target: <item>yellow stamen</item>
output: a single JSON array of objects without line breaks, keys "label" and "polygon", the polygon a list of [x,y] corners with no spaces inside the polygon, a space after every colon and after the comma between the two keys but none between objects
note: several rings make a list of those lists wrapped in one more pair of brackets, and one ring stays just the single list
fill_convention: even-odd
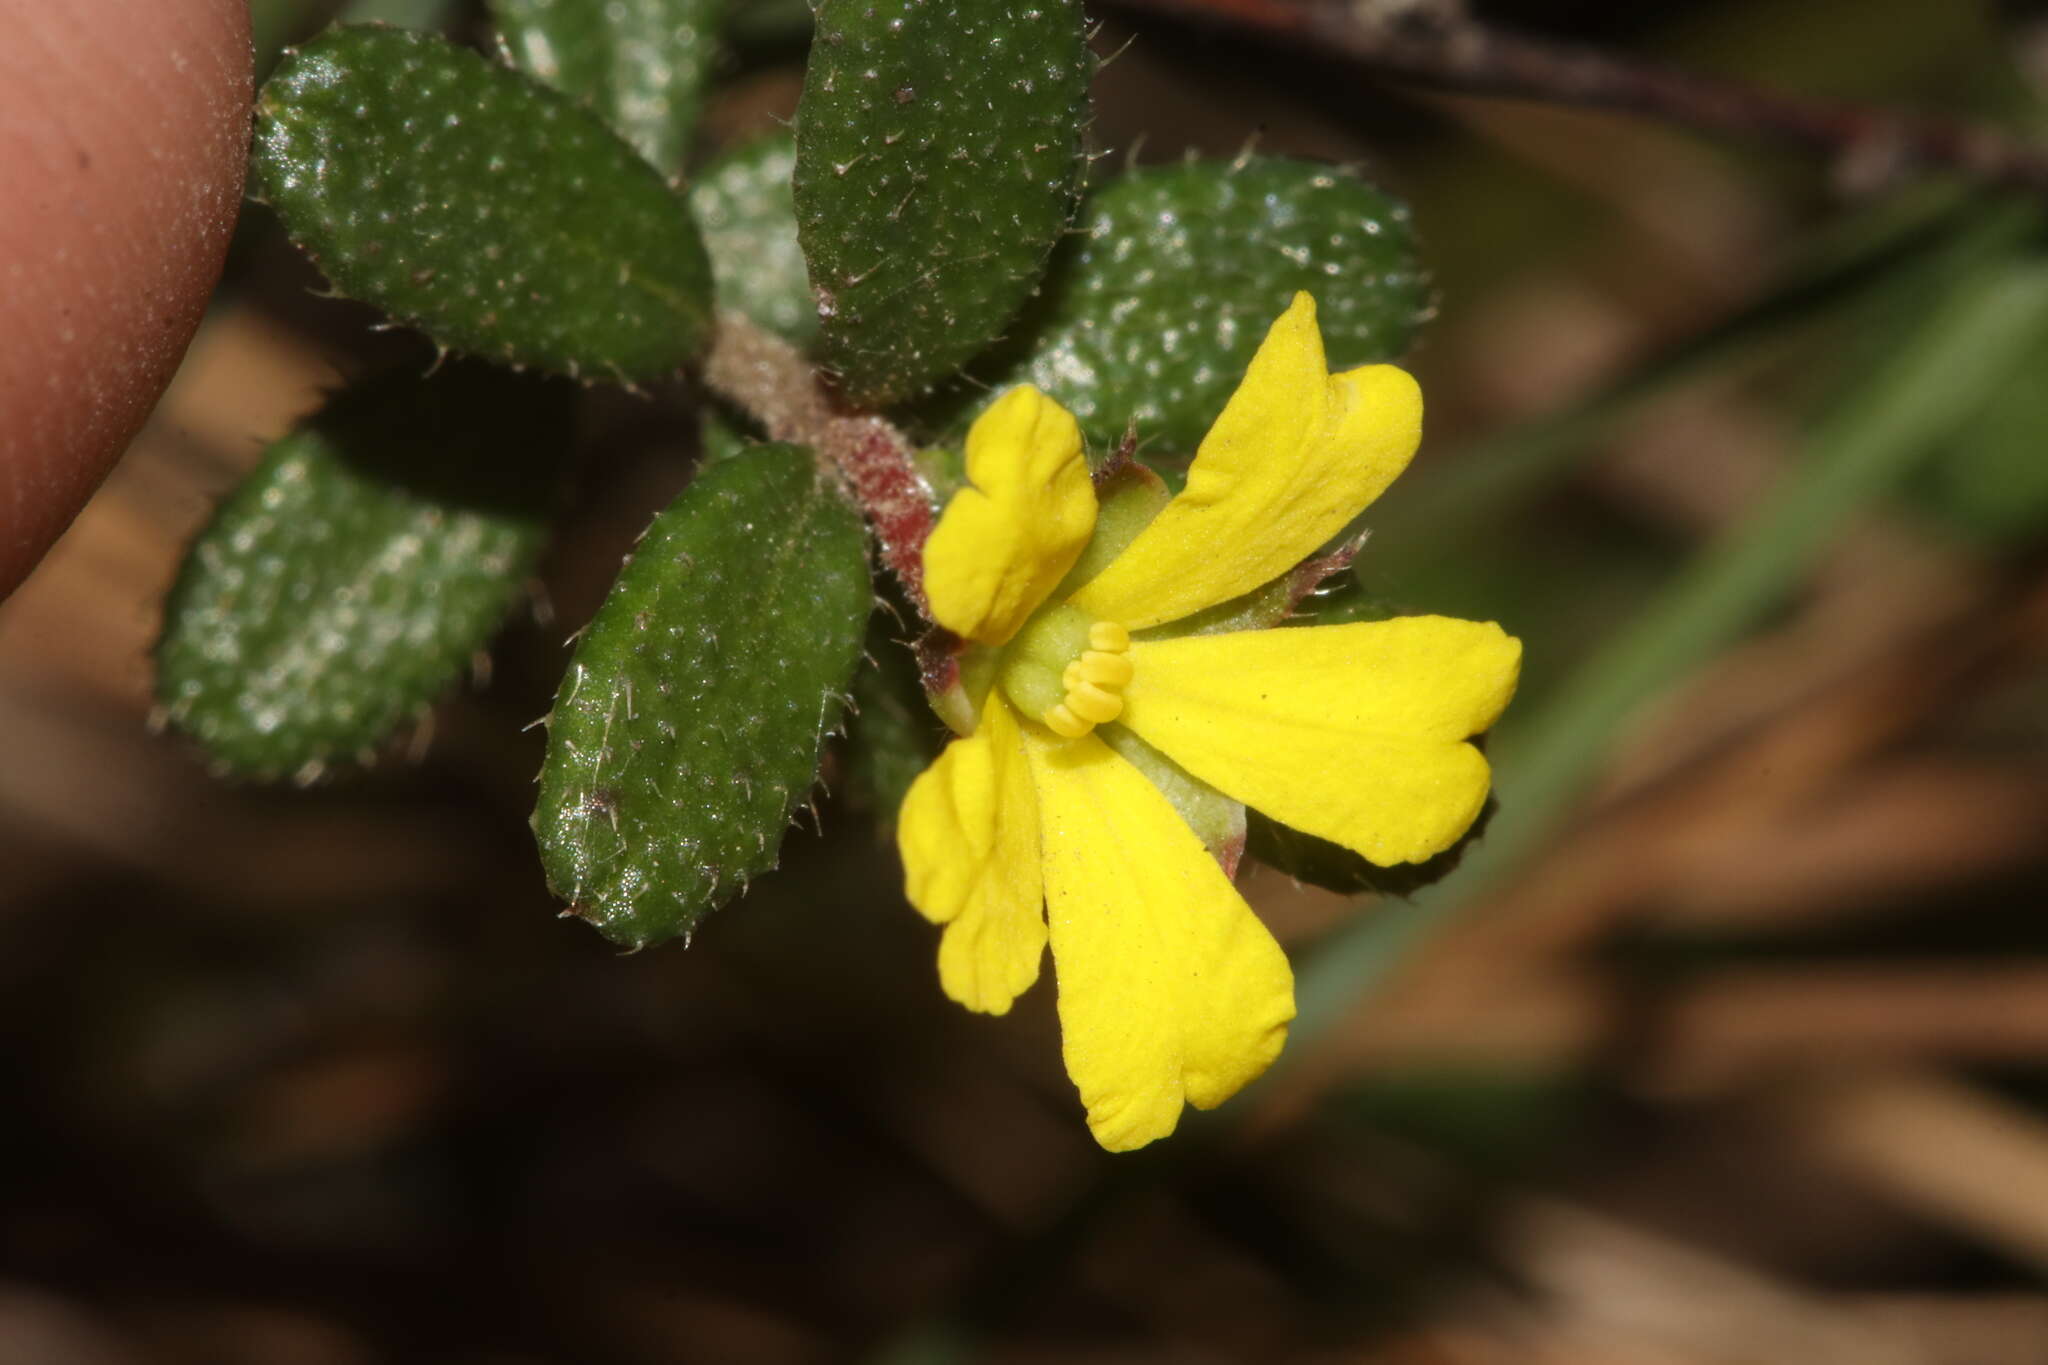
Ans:
[{"label": "yellow stamen", "polygon": [[1111,653],[1121,653],[1129,648],[1130,638],[1128,629],[1113,621],[1100,620],[1091,624],[1089,631],[1089,640],[1094,649]]},{"label": "yellow stamen", "polygon": [[1072,713],[1094,724],[1106,723],[1117,718],[1124,708],[1121,696],[1084,682],[1078,687],[1069,690],[1063,704]]},{"label": "yellow stamen", "polygon": [[1090,650],[1083,653],[1074,666],[1085,681],[1110,690],[1119,690],[1129,683],[1134,673],[1134,667],[1127,655],[1096,650]]},{"label": "yellow stamen", "polygon": [[1064,702],[1047,710],[1041,717],[1042,722],[1050,729],[1065,738],[1076,739],[1088,733],[1093,728],[1092,723],[1079,719]]},{"label": "yellow stamen", "polygon": [[1065,738],[1079,738],[1095,726],[1118,719],[1124,708],[1121,692],[1133,677],[1134,667],[1125,653],[1131,641],[1127,629],[1113,621],[1095,621],[1089,626],[1088,639],[1090,647],[1065,666],[1060,679],[1065,692],[1062,701],[1045,711],[1040,718],[1046,726]]}]

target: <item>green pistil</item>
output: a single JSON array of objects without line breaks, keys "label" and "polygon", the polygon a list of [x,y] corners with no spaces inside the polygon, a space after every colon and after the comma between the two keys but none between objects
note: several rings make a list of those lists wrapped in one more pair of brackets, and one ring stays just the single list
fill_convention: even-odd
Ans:
[{"label": "green pistil", "polygon": [[1064,669],[1089,647],[1089,630],[1095,619],[1075,607],[1061,605],[1040,610],[1002,650],[998,665],[998,680],[1009,700],[1025,715],[1036,720],[1064,700],[1067,690],[1063,679]]}]

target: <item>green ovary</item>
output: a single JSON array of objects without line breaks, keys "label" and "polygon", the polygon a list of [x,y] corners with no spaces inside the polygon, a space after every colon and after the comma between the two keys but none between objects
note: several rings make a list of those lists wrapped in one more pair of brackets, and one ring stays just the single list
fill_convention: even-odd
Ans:
[{"label": "green ovary", "polygon": [[1128,631],[1118,623],[1097,620],[1076,608],[1062,605],[1043,612],[1031,621],[1004,647],[998,666],[998,682],[1009,699],[1023,714],[1066,738],[1080,738],[1098,725],[1115,720],[1123,710],[1122,690],[1132,677]]}]

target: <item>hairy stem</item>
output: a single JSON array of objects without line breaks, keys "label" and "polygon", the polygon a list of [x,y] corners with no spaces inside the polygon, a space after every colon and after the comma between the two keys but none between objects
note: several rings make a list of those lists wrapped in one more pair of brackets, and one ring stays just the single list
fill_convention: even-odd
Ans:
[{"label": "hairy stem", "polygon": [[846,411],[821,381],[811,362],[794,347],[738,313],[722,312],[702,373],[710,388],[761,421],[771,439],[810,445],[843,476],[876,535],[884,565],[898,578],[911,602],[929,619],[922,583],[922,549],[935,520],[933,492],[915,464],[910,442],[892,425],[875,414]]}]

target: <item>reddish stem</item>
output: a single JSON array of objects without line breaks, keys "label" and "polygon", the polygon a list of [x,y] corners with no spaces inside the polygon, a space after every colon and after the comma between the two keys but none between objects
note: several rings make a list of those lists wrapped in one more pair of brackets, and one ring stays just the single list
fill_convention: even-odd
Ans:
[{"label": "reddish stem", "polygon": [[714,390],[758,419],[772,439],[808,444],[839,474],[861,507],[875,535],[884,565],[897,577],[914,607],[929,620],[930,614],[923,588],[922,549],[935,521],[933,493],[917,466],[910,441],[884,419],[872,414],[846,411],[821,381],[810,361],[793,346],[739,314],[724,313],[704,368],[705,380]]},{"label": "reddish stem", "polygon": [[896,576],[919,611],[929,617],[923,586],[922,550],[935,522],[932,490],[914,464],[907,441],[894,428],[879,418],[840,419],[849,425],[845,447],[832,452],[864,510],[878,540],[882,560]]}]

